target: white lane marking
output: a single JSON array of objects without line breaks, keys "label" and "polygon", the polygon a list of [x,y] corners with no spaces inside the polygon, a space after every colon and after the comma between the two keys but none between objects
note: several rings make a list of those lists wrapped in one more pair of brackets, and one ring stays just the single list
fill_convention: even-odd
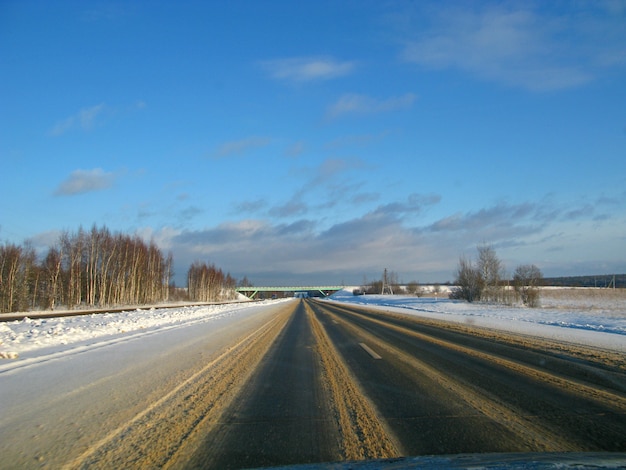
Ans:
[{"label": "white lane marking", "polygon": [[363,343],[359,343],[362,348],[374,359],[381,359],[383,358],[379,355],[368,346],[367,344]]}]

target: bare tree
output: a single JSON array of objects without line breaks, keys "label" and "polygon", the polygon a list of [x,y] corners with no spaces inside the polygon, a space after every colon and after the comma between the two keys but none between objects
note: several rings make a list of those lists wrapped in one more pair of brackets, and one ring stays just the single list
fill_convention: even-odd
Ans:
[{"label": "bare tree", "polygon": [[245,275],[239,282],[239,286],[242,287],[252,287],[253,285]]},{"label": "bare tree", "polygon": [[19,275],[22,252],[21,247],[7,242],[5,245],[0,247],[0,311],[5,312],[18,311],[18,303],[17,299],[18,295]]},{"label": "bare tree", "polygon": [[521,265],[516,268],[513,279],[515,291],[521,298],[523,304],[533,308],[539,306],[539,287],[541,284],[543,276],[539,268],[532,264],[530,265]]},{"label": "bare tree", "polygon": [[82,271],[81,267],[84,238],[84,231],[79,227],[79,231],[76,235],[72,235],[68,232],[61,233],[60,241],[64,258],[66,283],[65,281],[66,292],[64,296],[66,305],[70,308],[78,306],[82,300]]},{"label": "bare tree", "polygon": [[47,279],[47,287],[46,291],[47,297],[45,307],[51,310],[54,309],[59,297],[59,288],[61,272],[62,258],[62,254],[58,248],[52,247],[49,250],[43,262],[43,266]]},{"label": "bare tree", "polygon": [[115,268],[114,261],[118,255],[119,246],[115,242],[114,237],[109,233],[107,229],[103,228],[103,232],[102,236],[99,266],[98,285],[98,304],[102,306],[110,304],[112,300],[113,284],[113,277],[112,272]]},{"label": "bare tree", "polygon": [[502,276],[503,266],[494,249],[489,245],[482,245],[477,248],[478,252],[478,259],[476,264],[476,268],[480,275],[480,280],[481,286],[480,299],[484,301],[493,302],[497,302],[503,299],[501,282]]},{"label": "bare tree", "polygon": [[224,281],[223,290],[223,295],[226,300],[232,300],[236,299],[237,295],[236,290],[237,284],[237,280],[228,273],[227,274]]},{"label": "bare tree", "polygon": [[23,245],[20,263],[20,273],[18,289],[18,306],[19,310],[27,310],[37,305],[38,294],[40,294],[39,287],[40,287],[41,271],[36,262],[36,253],[30,241],[26,241]]},{"label": "bare tree", "polygon": [[188,287],[189,299],[196,301],[209,302],[233,298],[235,297],[236,280],[229,275],[224,275],[222,270],[218,268],[214,265],[195,261],[190,267],[188,271]]},{"label": "bare tree", "polygon": [[36,301],[36,297],[39,290],[39,272],[36,268],[35,261],[36,258],[34,249],[28,244],[25,246],[20,246],[10,243],[5,243],[4,246],[0,246],[0,312],[10,312],[26,310]]},{"label": "bare tree", "polygon": [[480,272],[473,264],[470,258],[460,257],[456,275],[455,283],[457,287],[451,294],[451,298],[460,299],[472,302],[480,300],[481,288],[481,276]]},{"label": "bare tree", "polygon": [[418,297],[420,297],[423,295],[423,291],[421,287],[418,282],[413,280],[414,281],[411,281],[407,284],[406,289],[410,295],[414,295]]},{"label": "bare tree", "polygon": [[163,300],[167,301],[169,300],[170,286],[174,273],[172,268],[173,264],[173,255],[171,251],[170,251],[165,261],[164,277],[164,281],[163,283],[164,287]]}]

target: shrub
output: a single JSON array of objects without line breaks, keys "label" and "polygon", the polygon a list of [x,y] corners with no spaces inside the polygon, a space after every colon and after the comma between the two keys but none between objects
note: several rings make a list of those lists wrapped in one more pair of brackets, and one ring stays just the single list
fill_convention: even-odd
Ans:
[{"label": "shrub", "polygon": [[534,308],[539,306],[539,299],[540,295],[539,287],[543,278],[543,276],[539,268],[534,265],[521,265],[516,268],[513,279],[515,291],[520,298],[523,304],[529,307]]}]

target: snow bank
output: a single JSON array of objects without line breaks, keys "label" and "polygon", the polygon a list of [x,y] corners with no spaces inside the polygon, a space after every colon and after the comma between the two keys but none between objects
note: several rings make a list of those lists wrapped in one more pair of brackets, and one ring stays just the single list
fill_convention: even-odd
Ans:
[{"label": "snow bank", "polygon": [[[26,318],[20,321],[0,322],[0,359],[15,359],[26,353],[52,350],[79,344],[88,341],[101,340],[105,338],[126,337],[130,335],[146,334],[170,328],[175,328],[213,320],[221,317],[233,315],[242,310],[259,306],[265,302],[242,303],[172,308],[153,308],[149,310],[134,310],[112,313],[105,313],[53,318]],[[283,299],[270,301],[279,303]]]},{"label": "snow bank", "polygon": [[626,352],[626,299],[615,298],[609,303],[602,301],[592,308],[589,298],[560,298],[553,302],[545,302],[543,308],[534,309],[493,304],[471,303],[454,300],[395,295],[376,295],[354,296],[351,289],[346,288],[329,297],[328,300],[364,305],[389,311],[451,321],[553,339]]}]

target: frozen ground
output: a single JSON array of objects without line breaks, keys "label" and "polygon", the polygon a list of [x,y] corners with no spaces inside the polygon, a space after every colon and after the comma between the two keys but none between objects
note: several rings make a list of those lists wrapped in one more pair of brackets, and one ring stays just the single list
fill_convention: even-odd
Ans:
[{"label": "frozen ground", "polygon": [[[335,301],[365,304],[371,307],[532,335],[626,352],[626,295],[605,290],[572,290],[546,291],[542,297],[542,308],[534,309],[464,302],[425,297],[368,295],[364,296],[352,296],[352,289],[345,288],[328,299]],[[242,303],[199,307],[161,308],[58,318],[34,319],[0,323],[0,359],[16,359],[20,362],[54,354],[56,356],[139,338],[159,332],[230,317],[234,319],[244,311],[260,303]],[[0,370],[7,367],[9,361],[1,361]]]}]

